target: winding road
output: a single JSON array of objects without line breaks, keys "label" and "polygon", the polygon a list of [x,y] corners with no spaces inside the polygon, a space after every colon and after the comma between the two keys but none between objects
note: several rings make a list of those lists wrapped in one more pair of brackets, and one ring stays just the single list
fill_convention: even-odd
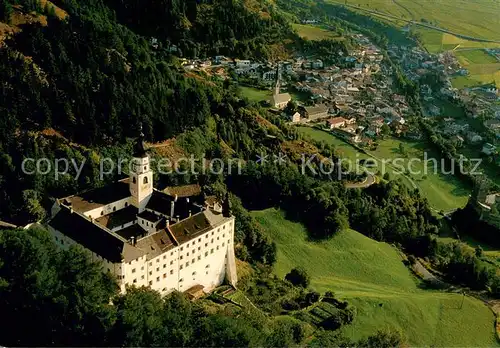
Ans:
[{"label": "winding road", "polygon": [[366,188],[372,185],[376,182],[376,179],[374,175],[367,173],[367,177],[366,178],[363,182],[359,183],[347,183],[346,182],[345,187],[349,189],[360,188]]}]

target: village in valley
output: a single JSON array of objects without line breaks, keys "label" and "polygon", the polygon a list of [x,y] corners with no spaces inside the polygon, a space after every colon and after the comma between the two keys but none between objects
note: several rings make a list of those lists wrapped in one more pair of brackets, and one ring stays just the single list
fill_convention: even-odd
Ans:
[{"label": "village in valley", "polygon": [[[481,153],[487,156],[495,156],[498,152],[497,148],[500,140],[500,94],[497,86],[493,83],[475,87],[459,89],[452,87],[452,78],[456,76],[468,76],[468,70],[461,66],[454,54],[448,51],[436,55],[432,55],[417,47],[410,48],[391,45],[388,51],[389,56],[399,62],[404,70],[405,75],[414,82],[420,82],[420,94],[423,107],[424,116],[437,120],[437,131],[443,135],[452,139],[458,148],[468,145],[477,148],[481,148]],[[487,50],[490,54],[500,61],[496,50]]]},{"label": "village in valley", "polygon": [[365,36],[358,34],[353,37],[358,44],[358,48],[348,53],[339,50],[335,59],[336,63],[329,66],[320,58],[298,56],[293,59],[276,63],[263,64],[246,60],[231,60],[224,57],[215,57],[212,62],[186,62],[185,68],[189,70],[211,70],[220,75],[232,72],[240,79],[244,79],[246,85],[253,82],[254,86],[265,86],[272,92],[264,101],[273,113],[280,115],[291,123],[301,125],[319,125],[348,142],[359,144],[369,144],[381,133],[385,126],[389,127],[397,134],[409,130],[405,125],[405,119],[410,113],[410,109],[403,95],[397,94],[393,89],[390,69],[382,63],[384,56],[380,49],[369,41]]},{"label": "village in valley", "polygon": [[[422,149],[429,149],[438,143],[453,149],[454,157],[481,160],[480,172],[498,184],[500,179],[497,174],[500,163],[500,93],[494,83],[466,88],[454,88],[453,80],[459,77],[467,77],[469,72],[450,51],[432,54],[419,44],[409,45],[390,43],[383,49],[365,34],[350,33],[348,38],[349,44],[343,45],[331,39],[330,54],[320,51],[295,52],[293,56],[278,60],[263,62],[217,56],[203,60],[183,60],[182,64],[187,74],[200,74],[207,77],[225,80],[236,86],[241,97],[259,105],[289,124],[299,127],[301,133],[323,141],[328,133],[334,137],[328,141],[342,151],[339,155],[354,159],[357,153],[364,157],[411,156],[423,157]],[[423,187],[424,192],[434,193],[436,185],[440,186],[440,194],[430,200],[439,208],[450,209],[467,201],[467,192],[460,189],[457,197],[452,187],[464,185],[438,176],[427,182],[427,175],[412,175],[402,173],[408,187]],[[408,94],[400,84],[413,84],[418,89]],[[432,130],[432,134],[426,134],[422,129],[422,121]],[[487,52],[498,60],[496,49]],[[390,170],[390,175],[402,175],[398,171]],[[441,194],[448,198],[454,197],[455,202],[442,198]],[[301,24],[317,28],[318,23],[308,24]],[[379,172],[379,180],[386,173]]]},{"label": "village in valley", "polygon": [[[275,62],[258,62],[217,56],[209,60],[184,61],[184,68],[189,71],[200,71],[226,79],[235,79],[244,91],[250,93],[249,98],[269,107],[270,111],[291,123],[303,126],[314,126],[329,131],[338,138],[360,147],[372,147],[380,137],[391,135],[419,141],[422,136],[412,120],[415,115],[404,95],[399,92],[394,79],[395,72],[388,59],[399,64],[404,75],[412,82],[418,83],[423,116],[433,121],[436,132],[452,140],[457,148],[467,147],[479,156],[491,158],[490,162],[498,162],[498,145],[500,141],[500,93],[494,84],[458,90],[452,87],[451,78],[468,74],[467,69],[463,68],[452,53],[430,54],[419,46],[389,45],[386,54],[363,34],[351,34],[355,47],[348,52],[340,49],[334,57],[306,56],[299,54],[285,61]],[[498,58],[495,49],[489,53]]]}]

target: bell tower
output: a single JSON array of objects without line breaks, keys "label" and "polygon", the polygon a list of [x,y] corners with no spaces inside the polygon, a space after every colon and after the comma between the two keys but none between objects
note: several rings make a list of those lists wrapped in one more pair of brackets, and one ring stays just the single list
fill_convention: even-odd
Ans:
[{"label": "bell tower", "polygon": [[129,187],[132,198],[132,204],[138,208],[141,213],[145,208],[153,192],[153,173],[150,167],[150,158],[145,147],[144,139],[144,135],[142,131],[142,124],[140,130],[140,134],[136,142],[132,162],[130,168]]},{"label": "bell tower", "polygon": [[280,94],[280,68],[279,63],[278,63],[276,71],[276,82],[274,92],[274,96],[276,96]]}]

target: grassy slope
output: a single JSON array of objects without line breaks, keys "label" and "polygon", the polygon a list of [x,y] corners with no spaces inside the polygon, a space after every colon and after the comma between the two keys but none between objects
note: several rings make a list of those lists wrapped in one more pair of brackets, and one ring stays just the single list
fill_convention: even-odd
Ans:
[{"label": "grassy slope", "polygon": [[[412,181],[397,173],[390,164],[386,165],[385,169],[391,176],[391,178],[399,178],[407,185],[412,188],[414,184],[419,187],[423,195],[425,195],[434,209],[446,211],[465,206],[470,192],[469,188],[465,187],[458,179],[450,175],[434,174],[433,165],[429,164],[426,178],[424,179],[425,168],[424,163],[415,163],[411,168],[423,174],[408,175]],[[433,153],[419,142],[411,142],[393,138],[380,141],[377,150],[368,152],[380,159],[389,159],[393,160],[399,157],[403,158],[405,163],[412,158],[423,159],[424,151],[428,152],[427,158],[439,158]],[[342,157],[346,157],[352,160],[369,158],[350,145],[323,131],[307,127],[302,127],[298,129],[303,133],[317,140],[321,140],[336,146]],[[406,157],[399,152],[399,144],[403,144],[406,150]],[[382,165],[379,165],[379,170],[382,170]]]},{"label": "grassy slope", "polygon": [[307,269],[312,279],[312,287],[321,292],[331,290],[355,305],[358,313],[355,322],[345,329],[345,334],[351,338],[358,339],[387,326],[399,328],[407,335],[412,345],[427,346],[495,346],[493,313],[477,299],[465,298],[463,308],[459,309],[462,299],[460,295],[418,289],[416,281],[402,263],[397,251],[387,244],[374,241],[352,230],[345,231],[326,242],[314,243],[307,240],[305,228],[300,224],[287,221],[281,212],[273,209],[252,213],[278,245],[278,258],[274,273],[282,277],[292,268],[300,265]]},{"label": "grassy slope", "polygon": [[239,88],[241,92],[242,96],[246,97],[247,98],[251,101],[256,101],[256,102],[269,100],[272,94],[272,92],[268,90],[260,90],[256,88],[243,86],[240,86]]},{"label": "grassy slope", "polygon": [[306,38],[310,40],[335,39],[338,38],[333,32],[316,26],[310,25],[292,24],[292,26],[302,38]]}]

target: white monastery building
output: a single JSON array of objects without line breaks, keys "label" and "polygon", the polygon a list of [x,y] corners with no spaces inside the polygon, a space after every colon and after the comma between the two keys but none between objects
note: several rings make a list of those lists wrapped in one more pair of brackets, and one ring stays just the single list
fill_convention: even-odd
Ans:
[{"label": "white monastery building", "polygon": [[235,287],[237,280],[234,250],[234,216],[231,216],[228,195],[222,204],[212,199],[210,203],[202,195],[180,196],[163,192],[153,188],[153,173],[150,167],[150,157],[146,152],[142,132],[135,147],[133,166],[129,177],[108,186],[57,200],[52,209],[52,217],[48,224],[49,229],[59,247],[67,248],[71,245],[78,244],[90,251],[93,259],[101,261],[105,272],[110,272],[117,277],[122,293],[126,290],[126,286],[145,286],[158,291],[163,295],[174,291],[201,290],[208,292],[225,281]]}]

